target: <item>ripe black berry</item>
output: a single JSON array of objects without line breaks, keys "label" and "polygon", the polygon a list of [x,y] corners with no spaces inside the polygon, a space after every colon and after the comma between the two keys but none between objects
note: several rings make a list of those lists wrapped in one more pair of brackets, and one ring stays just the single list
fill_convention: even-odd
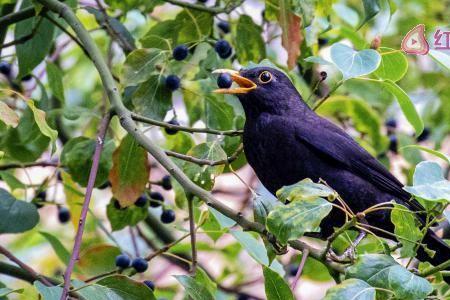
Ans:
[{"label": "ripe black berry", "polygon": [[139,273],[145,272],[147,270],[148,266],[148,262],[143,258],[135,258],[134,260],[133,258],[132,264],[131,264],[134,269]]},{"label": "ripe black berry", "polygon": [[155,290],[155,286],[154,282],[149,280],[146,280],[142,282],[144,283],[144,284],[153,291]]},{"label": "ripe black berry", "polygon": [[98,189],[101,189],[102,190],[107,188],[111,186],[111,185],[110,181],[106,181],[106,182],[99,186],[98,185]]},{"label": "ripe black berry", "polygon": [[397,126],[397,121],[393,118],[389,118],[391,119],[387,119],[385,123],[386,128],[387,127],[396,128]]},{"label": "ripe black berry", "polygon": [[171,190],[172,188],[171,180],[171,176],[169,175],[164,176],[161,180],[161,185],[163,188],[163,189],[167,190]]},{"label": "ripe black berry", "polygon": [[65,207],[58,207],[58,218],[61,224],[62,223],[67,223],[70,219],[70,211]]},{"label": "ripe black berry", "polygon": [[205,3],[209,0],[198,0],[198,2]]},{"label": "ripe black berry", "polygon": [[187,46],[185,45],[177,45],[173,50],[173,58],[176,60],[180,61],[185,59],[188,55],[188,50],[189,50]]},{"label": "ripe black berry", "polygon": [[228,22],[224,21],[220,21],[217,25],[219,29],[221,29],[222,32],[226,34],[230,32],[230,27]]},{"label": "ripe black berry", "polygon": [[46,191],[41,191],[36,195],[36,199],[37,198],[41,201],[46,201]]},{"label": "ripe black berry", "polygon": [[397,153],[398,149],[398,141],[396,135],[390,135],[389,138],[389,150],[395,153]]},{"label": "ripe black berry", "polygon": [[222,73],[218,76],[217,81],[217,85],[221,88],[227,88],[231,87],[232,83],[231,75],[227,73]]},{"label": "ripe black berry", "polygon": [[4,74],[5,76],[9,76],[11,73],[11,66],[8,62],[4,61],[1,61],[0,64],[0,73]]},{"label": "ripe black berry", "polygon": [[424,128],[423,132],[417,137],[417,141],[420,142],[427,140],[430,134],[430,129],[428,128]]},{"label": "ripe black berry", "polygon": [[327,76],[327,72],[323,71],[322,72],[321,70],[320,75],[322,81],[326,80]]},{"label": "ripe black berry", "polygon": [[168,210],[164,210],[161,215],[161,219],[160,217],[162,223],[166,224],[173,223],[171,222],[175,221],[176,216],[174,211],[169,209]]},{"label": "ripe black berry", "polygon": [[28,81],[32,79],[32,75],[29,74],[24,76],[21,78],[21,81]]},{"label": "ripe black berry", "polygon": [[240,300],[249,300],[250,298],[248,295],[244,294],[238,294],[237,298],[235,299]]},{"label": "ripe black berry", "polygon": [[144,207],[146,204],[148,200],[145,194],[142,195],[136,200],[134,204],[136,205],[134,206],[140,207]]},{"label": "ripe black berry", "polygon": [[150,201],[150,207],[157,207],[161,206],[162,202],[164,202],[164,198],[162,194],[158,192],[151,192],[150,195],[151,200]]},{"label": "ripe black berry", "polygon": [[288,267],[288,272],[289,276],[293,276],[292,277],[296,276],[298,269],[298,265],[292,264],[291,263]]},{"label": "ripe black berry", "polygon": [[131,262],[131,260],[128,255],[124,254],[119,254],[121,255],[116,256],[115,261],[115,265],[120,268],[124,269],[129,267]]},{"label": "ripe black berry", "polygon": [[168,89],[172,91],[173,91],[177,90],[180,86],[180,80],[178,76],[174,75],[170,75],[166,77],[165,84]]},{"label": "ripe black berry", "polygon": [[[165,132],[169,135],[173,135],[177,133],[178,131],[177,129],[171,128],[165,128]],[[181,124],[175,119],[173,119],[168,122],[168,123],[174,125],[178,126]]]},{"label": "ripe black berry", "polygon": [[323,46],[327,44],[328,44],[328,39],[324,38],[319,38],[318,40],[318,44],[319,46]]},{"label": "ripe black berry", "polygon": [[218,54],[220,57],[224,59],[229,57],[232,53],[232,49],[228,41],[221,39],[222,40],[218,40],[215,45],[215,50]]}]

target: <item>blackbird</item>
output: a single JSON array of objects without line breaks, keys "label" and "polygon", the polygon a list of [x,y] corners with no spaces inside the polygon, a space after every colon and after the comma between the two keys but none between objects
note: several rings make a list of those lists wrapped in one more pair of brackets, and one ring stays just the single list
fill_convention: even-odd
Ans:
[{"label": "blackbird", "polygon": [[[283,186],[294,184],[308,177],[316,183],[321,179],[338,192],[354,213],[361,212],[374,205],[393,200],[413,211],[424,212],[424,208],[405,191],[402,184],[379,162],[343,130],[326,119],[319,116],[306,104],[288,77],[281,71],[268,67],[257,67],[238,71],[219,69],[214,73],[228,73],[239,87],[228,89],[219,89],[214,92],[237,95],[244,109],[246,117],[243,136],[244,151],[249,163],[264,186],[273,194]],[[432,258],[420,247],[416,257],[422,261],[430,261],[434,266],[450,259],[450,247],[429,229],[423,241],[429,249],[437,252]],[[386,209],[366,214],[364,222],[388,232],[394,232],[394,226],[389,219],[391,210]],[[330,236],[335,227],[343,226],[345,219],[344,213],[334,207],[331,213],[321,222],[321,233],[323,238]],[[385,238],[393,239],[393,236],[382,231],[370,229]],[[425,215],[417,213],[418,220],[423,224]]]}]

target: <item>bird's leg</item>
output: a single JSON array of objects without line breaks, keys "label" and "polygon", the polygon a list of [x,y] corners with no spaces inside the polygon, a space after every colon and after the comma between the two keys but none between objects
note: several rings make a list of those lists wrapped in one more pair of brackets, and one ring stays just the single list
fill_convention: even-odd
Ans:
[{"label": "bird's leg", "polygon": [[[366,237],[367,233],[365,231],[361,230],[360,230],[358,235],[355,239],[355,240],[351,242],[350,246],[344,251],[342,255],[337,255],[331,248],[329,251],[328,256],[333,260],[339,262],[346,262],[349,258],[351,262],[354,262],[356,258],[356,248],[362,240]],[[364,215],[359,213],[357,214],[357,218],[362,224],[367,224],[367,222]]]}]

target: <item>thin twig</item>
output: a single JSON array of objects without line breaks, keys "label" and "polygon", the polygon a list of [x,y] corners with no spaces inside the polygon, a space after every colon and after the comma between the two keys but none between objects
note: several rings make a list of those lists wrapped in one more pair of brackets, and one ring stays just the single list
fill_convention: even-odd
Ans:
[{"label": "thin twig", "polygon": [[197,259],[196,239],[195,224],[193,206],[193,196],[188,194],[187,196],[188,200],[189,220],[189,226],[191,241],[192,260],[191,269],[191,273],[194,274],[196,273]]},{"label": "thin twig", "polygon": [[76,234],[73,248],[69,263],[64,276],[64,287],[60,300],[66,300],[67,298],[70,286],[72,272],[76,262],[79,258],[79,254],[87,215],[89,209],[89,205],[96,178],[100,160],[106,134],[111,117],[110,112],[107,112],[103,118],[100,125],[94,154],[92,160],[93,161],[90,172],[84,200]]},{"label": "thin twig", "polygon": [[192,9],[211,13],[212,14],[217,14],[224,13],[228,14],[230,13],[244,2],[244,0],[241,0],[229,1],[229,4],[225,5],[224,7],[216,6],[210,7],[203,5],[199,4],[195,4],[177,0],[164,0],[165,2],[170,3],[174,5]]},{"label": "thin twig", "polygon": [[168,150],[165,150],[166,155],[174,157],[190,162],[200,165],[216,166],[217,165],[226,165],[232,162],[237,159],[238,156],[242,153],[243,149],[243,145],[241,143],[239,146],[233,154],[229,157],[225,159],[219,160],[214,160],[202,159],[187,155],[172,151]]},{"label": "thin twig", "polygon": [[1,165],[0,166],[0,170],[4,170],[21,168],[40,167],[53,167],[57,168],[62,166],[55,162],[43,161],[42,162],[22,163],[12,163]]},{"label": "thin twig", "polygon": [[308,256],[309,254],[309,250],[307,249],[305,250],[304,250],[302,254],[302,258],[299,266],[295,277],[292,283],[291,288],[292,291],[295,291],[296,286],[299,280],[303,270],[305,264]]},{"label": "thin twig", "polygon": [[32,18],[36,15],[34,6],[31,6],[16,12],[12,13],[11,13],[0,18],[0,28],[3,28],[3,26],[7,26],[11,24],[17,23],[26,19]]},{"label": "thin twig", "polygon": [[129,230],[131,239],[135,254],[136,257],[140,257],[139,251],[137,243],[135,234],[132,227],[130,226],[129,225]]},{"label": "thin twig", "polygon": [[342,85],[344,81],[343,80],[339,80],[341,81],[337,82],[335,86],[330,90],[328,94],[321,99],[320,99],[318,103],[314,106],[313,111],[316,111],[331,95]]}]

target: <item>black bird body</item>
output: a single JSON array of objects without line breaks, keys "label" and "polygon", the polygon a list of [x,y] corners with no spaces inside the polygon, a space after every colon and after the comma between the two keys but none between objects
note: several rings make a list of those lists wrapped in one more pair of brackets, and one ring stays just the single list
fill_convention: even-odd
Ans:
[{"label": "black bird body", "polygon": [[[249,79],[257,85],[243,93],[238,94],[246,115],[243,140],[245,153],[248,161],[265,187],[273,194],[283,186],[296,183],[305,178],[309,178],[316,182],[321,179],[338,192],[354,213],[360,212],[374,205],[393,200],[415,211],[425,210],[421,205],[402,189],[403,185],[380,163],[339,127],[319,116],[309,108],[286,75],[276,69],[264,67],[239,71],[239,76]],[[431,259],[423,250],[419,250],[417,258],[438,264],[450,258],[450,248],[430,230],[424,240],[428,247],[439,252]],[[393,233],[394,227],[390,220],[390,210],[379,210],[366,216],[367,223]],[[325,238],[332,233],[334,227],[342,225],[345,221],[344,214],[335,208],[321,223],[321,232]],[[267,82],[260,81],[262,72],[270,72],[272,78]],[[381,236],[392,239],[392,236],[376,231]]]}]

